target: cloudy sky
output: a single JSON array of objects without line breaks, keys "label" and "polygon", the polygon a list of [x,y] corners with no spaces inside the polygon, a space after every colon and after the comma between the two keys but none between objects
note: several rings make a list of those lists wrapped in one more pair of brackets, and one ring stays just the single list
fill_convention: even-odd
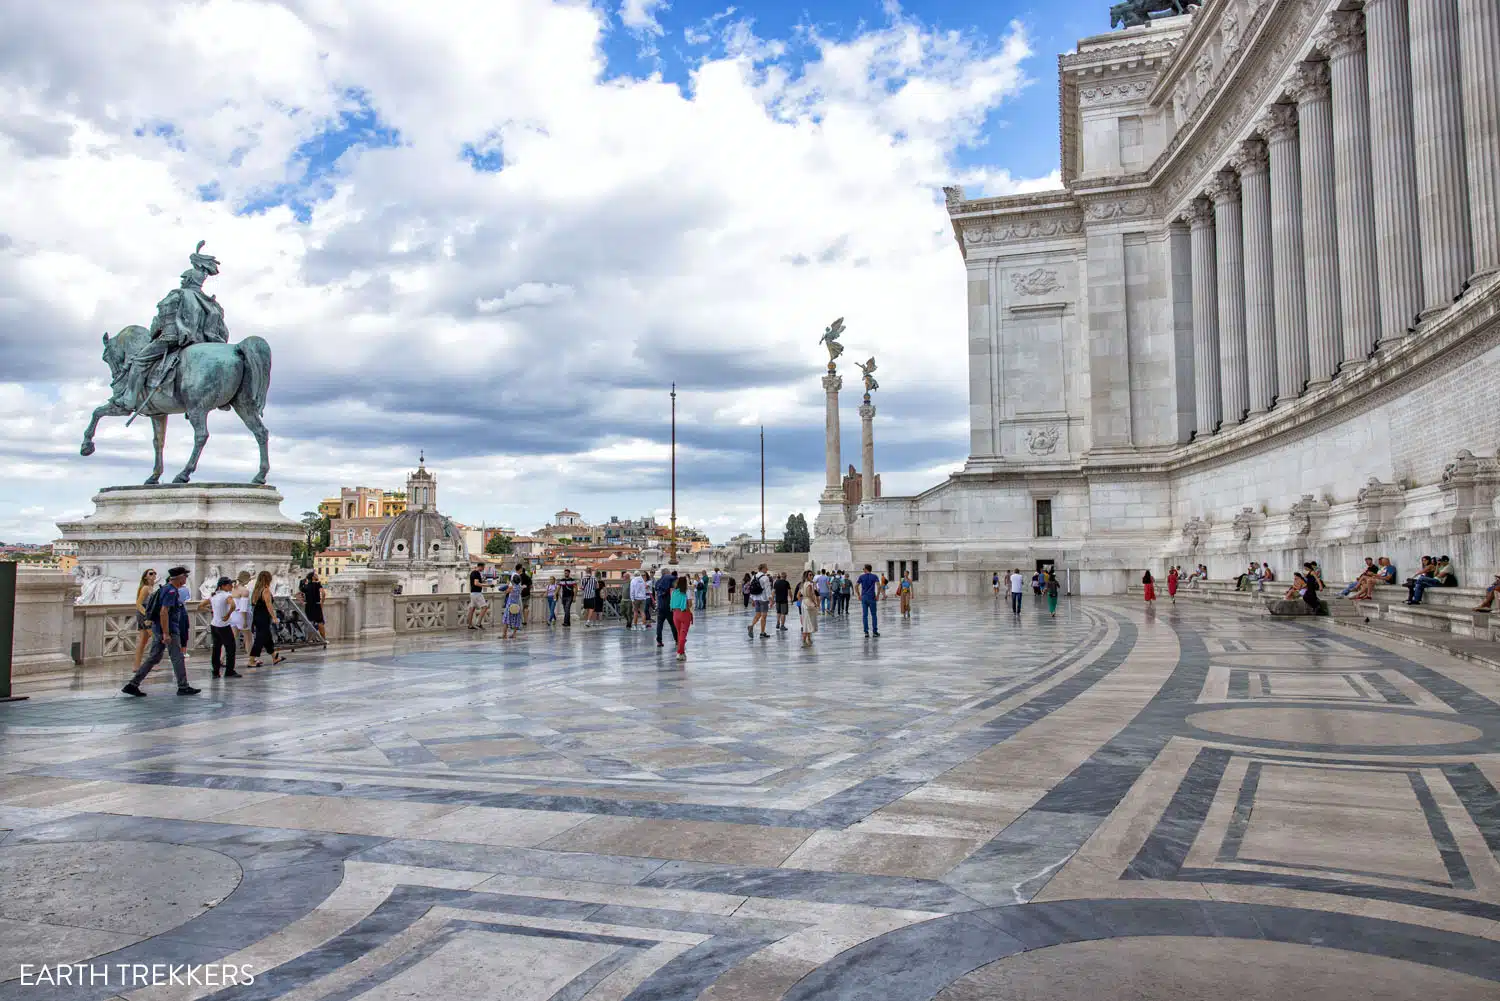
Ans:
[{"label": "cloudy sky", "polygon": [[[149,425],[105,421],[94,457],[77,454],[88,413],[108,396],[99,335],[148,320],[202,238],[224,269],[208,286],[224,305],[232,340],[259,334],[272,344],[272,474],[292,518],[344,485],[400,486],[422,448],[439,479],[441,507],[460,521],[535,528],[565,504],[592,519],[667,511],[668,384],[677,382],[679,517],[719,537],[758,528],[758,426],[766,426],[768,519],[774,536],[790,511],[814,512],[822,475],[821,328],[844,315],[846,359],[879,357],[877,463],[888,495],[923,490],[962,462],[966,448],[964,274],[938,186],[958,179],[972,192],[1000,193],[1056,186],[1056,54],[1108,25],[1105,0],[929,0],[903,7],[853,0],[821,4],[496,0],[0,1],[0,540],[49,541],[57,519],[87,513],[97,486],[140,482],[150,470]],[[255,466],[253,441],[232,413],[214,413],[198,481],[246,480]],[[845,365],[844,462],[858,461],[857,370]],[[192,440],[184,421],[169,422],[167,478],[184,462]]]}]

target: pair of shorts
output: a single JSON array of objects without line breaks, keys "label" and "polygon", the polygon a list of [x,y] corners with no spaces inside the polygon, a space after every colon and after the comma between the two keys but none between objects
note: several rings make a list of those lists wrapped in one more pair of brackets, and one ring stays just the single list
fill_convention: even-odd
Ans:
[{"label": "pair of shorts", "polygon": [[757,613],[764,613],[769,610],[770,602],[768,599],[753,599],[754,608]]},{"label": "pair of shorts", "polygon": [[481,592],[470,592],[468,604],[470,608],[484,608],[488,607],[488,603]]},{"label": "pair of shorts", "polygon": [[778,615],[787,615],[789,612],[789,603],[784,601],[778,601],[776,604],[776,611]]},{"label": "pair of shorts", "polygon": [[305,609],[305,613],[309,621],[315,624],[324,624],[325,621],[323,611],[320,603],[306,605]]},{"label": "pair of shorts", "polygon": [[586,611],[591,610],[598,610],[602,611],[603,603],[602,598],[596,597],[592,598],[583,598],[583,607]]}]

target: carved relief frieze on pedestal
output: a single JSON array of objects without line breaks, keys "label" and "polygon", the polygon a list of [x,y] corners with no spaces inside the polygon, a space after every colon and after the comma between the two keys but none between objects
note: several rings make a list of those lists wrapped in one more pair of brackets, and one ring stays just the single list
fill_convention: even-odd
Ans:
[{"label": "carved relief frieze on pedestal", "polygon": [[1245,505],[1235,516],[1233,523],[1233,539],[1236,547],[1248,551],[1252,548],[1252,544],[1258,531],[1263,529],[1265,518],[1262,512],[1257,508]]},{"label": "carved relief frieze on pedestal", "polygon": [[1463,534],[1472,531],[1474,522],[1488,523],[1493,518],[1493,508],[1500,482],[1500,459],[1476,456],[1469,450],[1461,449],[1454,461],[1446,465],[1439,486],[1443,499],[1443,507],[1433,520],[1432,531],[1436,534]]},{"label": "carved relief frieze on pedestal", "polygon": [[1311,494],[1303,494],[1289,511],[1289,535],[1291,544],[1295,546],[1305,546],[1315,542],[1327,520],[1330,506],[1326,501]]},{"label": "carved relief frieze on pedestal", "polygon": [[1182,539],[1189,553],[1196,553],[1211,529],[1210,523],[1203,519],[1195,516],[1183,524]]},{"label": "carved relief frieze on pedestal", "polygon": [[1378,542],[1383,533],[1394,528],[1396,518],[1404,505],[1404,488],[1397,484],[1384,482],[1373,475],[1358,492],[1356,500],[1356,523],[1349,540],[1351,544],[1362,544]]}]

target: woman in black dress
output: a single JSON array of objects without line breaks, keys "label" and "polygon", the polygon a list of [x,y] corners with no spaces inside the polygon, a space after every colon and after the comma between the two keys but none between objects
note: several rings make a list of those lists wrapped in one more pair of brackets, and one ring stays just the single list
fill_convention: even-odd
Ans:
[{"label": "woman in black dress", "polygon": [[275,610],[272,592],[272,574],[268,571],[261,571],[257,577],[252,592],[252,628],[254,636],[249,667],[261,667],[259,657],[263,650],[272,653],[273,664],[280,664],[285,659],[276,653],[272,626],[279,621]]},{"label": "woman in black dress", "polygon": [[299,587],[304,603],[305,613],[309,621],[313,623],[321,636],[326,636],[323,611],[321,606],[322,592],[323,588],[316,572],[311,571]]}]

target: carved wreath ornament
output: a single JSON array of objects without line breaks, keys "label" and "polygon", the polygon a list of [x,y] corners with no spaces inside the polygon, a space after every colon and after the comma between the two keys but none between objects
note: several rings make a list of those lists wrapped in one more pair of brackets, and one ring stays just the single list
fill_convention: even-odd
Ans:
[{"label": "carved wreath ornament", "polygon": [[1056,427],[1048,427],[1043,429],[1031,429],[1026,432],[1027,447],[1031,454],[1039,456],[1052,454],[1056,450],[1060,436],[1060,429]]}]

